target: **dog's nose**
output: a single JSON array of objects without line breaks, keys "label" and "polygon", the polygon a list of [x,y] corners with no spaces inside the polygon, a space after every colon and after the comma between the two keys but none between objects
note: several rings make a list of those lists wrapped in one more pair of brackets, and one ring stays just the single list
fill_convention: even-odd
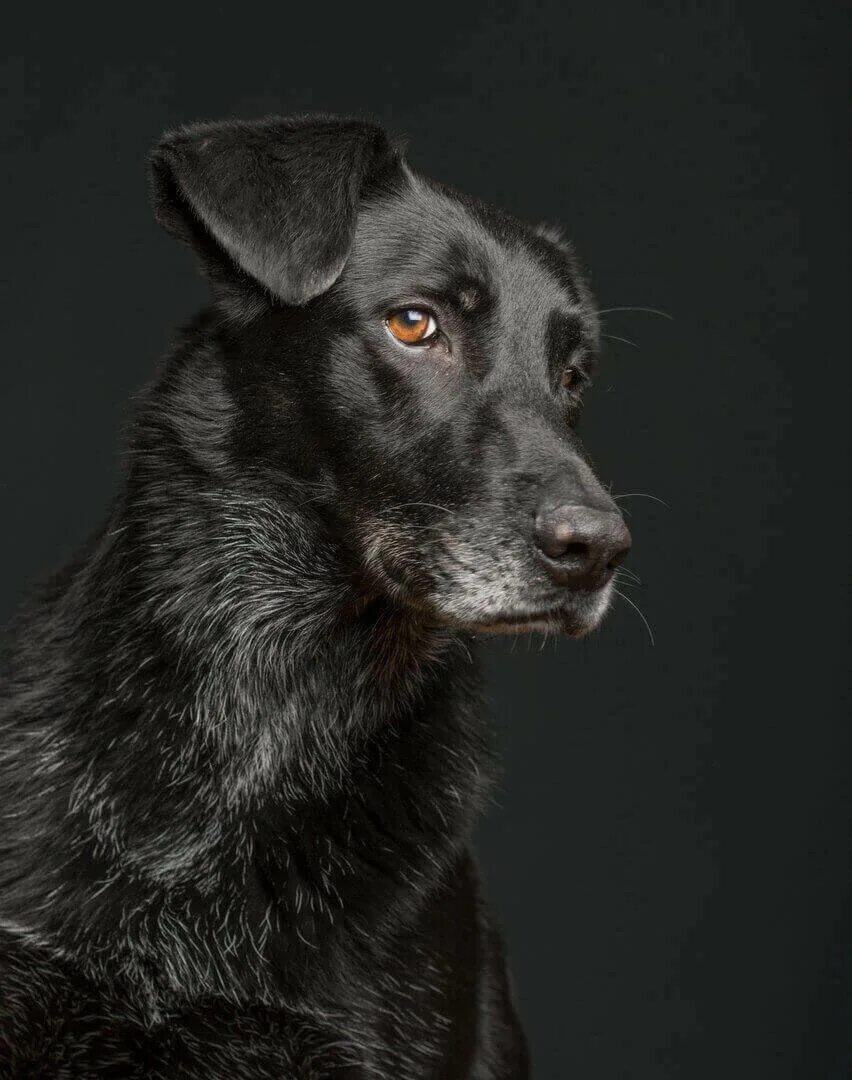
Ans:
[{"label": "dog's nose", "polygon": [[536,544],[546,558],[547,565],[552,577],[558,584],[585,589],[601,588],[611,578],[617,565],[626,557],[631,545],[631,536],[618,510],[601,509],[586,505],[555,505],[544,505],[536,514],[534,535]]}]

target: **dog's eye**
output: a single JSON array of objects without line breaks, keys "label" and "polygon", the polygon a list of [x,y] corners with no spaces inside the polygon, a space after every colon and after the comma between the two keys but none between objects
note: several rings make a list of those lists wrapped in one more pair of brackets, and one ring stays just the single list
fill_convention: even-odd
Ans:
[{"label": "dog's eye", "polygon": [[574,388],[577,385],[578,379],[576,370],[569,368],[564,371],[561,378],[561,384],[563,388],[568,389]]},{"label": "dog's eye", "polygon": [[434,316],[427,310],[419,308],[403,308],[391,312],[385,320],[385,324],[390,334],[400,343],[410,346],[424,346],[432,343],[438,335],[438,328]]}]

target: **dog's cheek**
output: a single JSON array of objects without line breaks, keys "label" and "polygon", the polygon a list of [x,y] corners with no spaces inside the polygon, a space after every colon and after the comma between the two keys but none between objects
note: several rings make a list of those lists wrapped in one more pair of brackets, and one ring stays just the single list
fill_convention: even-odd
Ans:
[{"label": "dog's cheek", "polygon": [[404,605],[422,606],[433,593],[435,586],[435,563],[430,552],[419,543],[415,530],[395,525],[380,517],[367,513],[356,522],[355,533],[361,554],[364,579],[368,590],[386,594]]}]

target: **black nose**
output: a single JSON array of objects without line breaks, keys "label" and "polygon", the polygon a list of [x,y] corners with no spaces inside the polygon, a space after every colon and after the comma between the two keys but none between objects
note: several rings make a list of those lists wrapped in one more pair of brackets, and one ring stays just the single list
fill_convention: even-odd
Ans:
[{"label": "black nose", "polygon": [[600,588],[611,578],[616,567],[626,557],[631,545],[631,536],[618,510],[601,509],[586,505],[550,505],[540,507],[535,520],[535,542],[543,554],[552,577],[557,583],[576,588],[591,589]]}]

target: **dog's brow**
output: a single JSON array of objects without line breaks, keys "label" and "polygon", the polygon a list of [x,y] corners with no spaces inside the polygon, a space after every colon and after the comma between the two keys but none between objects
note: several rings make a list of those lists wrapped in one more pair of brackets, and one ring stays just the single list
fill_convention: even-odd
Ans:
[{"label": "dog's brow", "polygon": [[552,312],[548,320],[548,363],[552,366],[557,366],[566,361],[577,348],[588,343],[589,333],[589,327],[582,316],[575,312],[567,313],[556,310]]},{"label": "dog's brow", "polygon": [[482,291],[475,283],[471,282],[459,289],[456,295],[458,307],[466,312],[473,312],[482,303]]},{"label": "dog's brow", "polygon": [[463,315],[467,315],[482,310],[489,305],[492,299],[491,291],[485,281],[468,273],[462,274],[453,274],[436,294],[446,303],[450,305]]},{"label": "dog's brow", "polygon": [[561,344],[565,345],[575,342],[578,337],[585,335],[588,329],[581,315],[575,312],[565,313],[555,310],[551,315],[550,320],[553,333]]}]

